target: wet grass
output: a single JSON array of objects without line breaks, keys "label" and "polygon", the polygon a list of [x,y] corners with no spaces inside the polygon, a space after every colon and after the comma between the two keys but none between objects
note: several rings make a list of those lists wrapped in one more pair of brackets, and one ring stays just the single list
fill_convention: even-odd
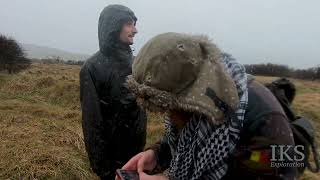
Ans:
[{"label": "wet grass", "polygon": [[[15,75],[9,75],[4,73],[0,73],[0,157],[0,179],[97,179],[93,172],[91,171],[84,147],[81,123],[81,118],[79,96],[79,66],[66,65],[56,64],[52,65],[38,64],[32,64],[31,68],[25,71]],[[296,84],[298,89],[298,93],[294,103],[294,108],[298,113],[303,115],[312,119],[316,127],[320,127],[320,82],[293,80]],[[147,146],[157,141],[162,136],[164,129],[163,119],[160,114],[148,113],[149,119],[148,125]],[[303,179],[320,179],[320,176],[307,172]],[[269,82],[276,78],[264,77],[257,77],[258,81]],[[316,137],[320,140],[319,132]]]}]

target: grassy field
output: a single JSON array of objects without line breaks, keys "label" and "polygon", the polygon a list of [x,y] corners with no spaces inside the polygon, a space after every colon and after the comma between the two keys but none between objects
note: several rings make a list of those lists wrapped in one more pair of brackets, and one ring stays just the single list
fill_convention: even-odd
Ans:
[{"label": "grassy field", "polygon": [[[55,65],[36,64],[32,64],[31,68],[25,71],[15,75],[9,75],[4,73],[0,73],[0,179],[97,179],[90,169],[87,157],[84,148],[82,131],[81,126],[81,119],[79,97],[79,66],[65,65],[53,64]],[[298,113],[303,115],[312,119],[317,129],[320,127],[320,82],[315,82],[298,80],[294,80],[298,89],[298,93],[294,103],[294,108]],[[148,131],[148,144],[155,142],[163,132],[163,124],[159,123],[161,117],[156,114],[149,114]],[[307,172],[303,179],[320,179],[320,176]],[[275,78],[263,77],[258,77],[259,81],[268,82]],[[316,137],[320,140],[319,132]]]}]

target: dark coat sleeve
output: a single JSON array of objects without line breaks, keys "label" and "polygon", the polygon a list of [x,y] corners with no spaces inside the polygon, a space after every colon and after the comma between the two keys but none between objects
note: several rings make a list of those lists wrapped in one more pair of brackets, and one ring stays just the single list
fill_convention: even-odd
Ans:
[{"label": "dark coat sleeve", "polygon": [[101,177],[107,177],[110,173],[110,159],[108,156],[108,148],[111,136],[112,122],[104,119],[103,118],[101,110],[101,103],[98,95],[96,89],[95,84],[93,80],[90,72],[86,65],[81,68],[80,75],[80,97],[82,112],[82,124],[85,146],[90,162],[91,166],[93,170],[97,175]]},{"label": "dark coat sleeve", "polygon": [[[259,137],[263,137],[269,139],[273,145],[291,145],[291,146],[295,145],[295,143],[293,137],[292,131],[288,122],[288,118],[283,115],[275,113],[269,113],[269,114],[262,117],[262,122],[261,126],[257,129],[257,133],[255,135]],[[278,169],[278,173],[282,175],[280,179],[295,179],[297,176],[297,168],[293,167],[281,167]],[[292,158],[295,152],[289,151],[288,153]]]}]

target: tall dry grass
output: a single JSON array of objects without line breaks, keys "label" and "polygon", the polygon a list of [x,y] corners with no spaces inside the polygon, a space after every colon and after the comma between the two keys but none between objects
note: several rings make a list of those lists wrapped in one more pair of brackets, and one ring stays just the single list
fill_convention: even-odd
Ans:
[{"label": "tall dry grass", "polygon": [[[81,118],[79,96],[79,66],[56,64],[32,64],[31,68],[18,74],[9,76],[0,72],[0,179],[97,179],[93,172],[91,171],[84,147],[81,125]],[[298,80],[294,80],[298,88],[297,98],[294,102],[294,108],[298,113],[311,118],[316,127],[320,127],[320,82],[315,82]],[[164,130],[163,119],[159,114],[149,113],[148,134],[147,145],[152,144],[160,138]],[[303,179],[320,179],[320,176],[307,172]],[[258,81],[269,82],[275,78],[268,77],[258,77]],[[319,132],[316,137],[320,140]]]}]

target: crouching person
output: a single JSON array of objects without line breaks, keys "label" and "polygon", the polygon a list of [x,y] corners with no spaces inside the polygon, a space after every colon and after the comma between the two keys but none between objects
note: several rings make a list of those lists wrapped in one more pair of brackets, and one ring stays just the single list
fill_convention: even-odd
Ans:
[{"label": "crouching person", "polygon": [[[237,178],[262,179],[275,178],[294,179],[294,173],[290,170],[278,170],[270,167],[270,163],[261,165],[264,170],[257,170],[255,163],[260,163],[260,154],[265,151],[269,154],[265,159],[271,158],[270,145],[275,144],[294,145],[293,139],[290,135],[291,131],[285,116],[280,106],[276,105],[277,101],[273,101],[272,96],[261,96],[266,92],[261,85],[253,80],[248,81],[244,68],[228,55],[224,54],[211,42],[203,36],[193,36],[175,33],[166,33],[157,36],[150,40],[140,51],[133,65],[132,76],[129,76],[127,81],[129,89],[136,95],[138,104],[152,111],[162,112],[166,114],[165,122],[166,132],[162,140],[132,158],[122,169],[129,170],[137,170],[141,179],[179,179],[183,180],[200,179],[230,179]],[[259,98],[270,98],[264,107],[269,109],[257,109]],[[262,119],[254,130],[247,128],[258,118]],[[162,175],[149,175],[144,172],[149,171],[162,171],[167,170]],[[255,94],[253,104],[250,104],[250,90]],[[242,152],[243,146],[249,152],[249,156]],[[251,113],[250,121],[246,119],[246,113]],[[246,131],[250,129],[250,136],[246,137]],[[276,130],[275,126],[282,130]],[[279,141],[278,136],[282,136]],[[255,166],[250,166],[251,162]]]}]

